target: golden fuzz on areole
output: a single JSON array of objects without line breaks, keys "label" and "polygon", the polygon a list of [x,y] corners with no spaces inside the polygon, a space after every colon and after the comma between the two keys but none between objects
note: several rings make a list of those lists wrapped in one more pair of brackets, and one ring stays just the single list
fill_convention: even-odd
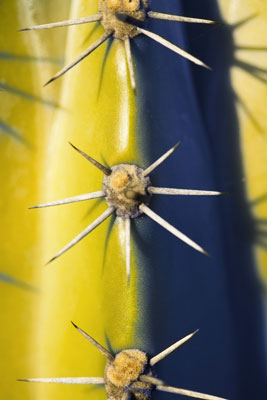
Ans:
[{"label": "golden fuzz on areole", "polygon": [[148,8],[149,2],[148,0],[99,0],[99,7],[103,7],[105,5],[106,7],[115,11],[127,13],[125,12],[135,12],[145,10]]},{"label": "golden fuzz on areole", "polygon": [[101,23],[105,31],[112,31],[114,37],[118,39],[125,40],[127,37],[132,38],[138,35],[139,33],[136,27],[131,24],[126,22],[125,17],[130,17],[136,20],[144,21],[146,17],[146,11],[148,7],[148,2],[142,2],[138,0],[100,0],[99,5],[99,12],[101,16]]},{"label": "golden fuzz on areole", "polygon": [[144,370],[148,360],[146,354],[139,350],[132,349],[130,350],[125,350],[121,352],[116,356],[114,361],[108,364],[105,372],[106,380],[115,386],[122,387],[130,385],[134,381],[136,381]]},{"label": "golden fuzz on areole", "polygon": [[144,176],[142,169],[134,165],[126,164],[121,164],[111,168],[112,171],[111,175],[104,177],[103,186],[103,190],[105,194],[105,199],[108,205],[114,207],[117,216],[126,218],[127,217],[135,218],[140,215],[139,205],[144,202],[147,204],[151,196],[149,194],[147,190],[150,184],[150,179]]}]

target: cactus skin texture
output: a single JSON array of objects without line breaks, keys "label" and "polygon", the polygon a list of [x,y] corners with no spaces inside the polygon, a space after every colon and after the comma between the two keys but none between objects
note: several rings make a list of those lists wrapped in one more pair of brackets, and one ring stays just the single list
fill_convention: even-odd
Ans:
[{"label": "cactus skin texture", "polygon": [[[71,17],[89,15],[97,12],[97,0],[51,1],[4,0],[0,4],[1,22],[0,29],[0,82],[5,84],[1,93],[0,117],[1,209],[1,352],[1,398],[24,399],[106,399],[104,389],[68,386],[23,384],[16,378],[56,376],[103,376],[105,358],[72,331],[70,320],[74,320],[99,341],[117,352],[126,347],[134,347],[153,355],[188,332],[200,328],[198,337],[158,367],[159,376],[171,384],[236,400],[264,399],[264,382],[266,362],[264,358],[263,314],[267,272],[265,231],[256,222],[267,217],[266,198],[266,85],[233,64],[234,44],[266,47],[267,6],[265,0],[219,0],[153,1],[153,9],[168,13],[222,20],[230,25],[195,27],[163,21],[149,21],[148,28],[189,50],[213,67],[213,72],[203,71],[144,37],[136,37],[132,43],[137,85],[136,97],[132,91],[122,42],[106,43],[58,82],[43,90],[42,84],[59,69],[55,62],[39,62],[44,57],[70,61],[102,33],[102,27],[84,26],[65,28],[49,32],[17,33],[18,29],[35,24],[61,20]],[[136,221],[132,249],[132,278],[129,286],[125,274],[125,257],[122,225],[115,225],[110,232],[108,221],[55,263],[44,267],[51,256],[104,210],[106,205],[97,202],[69,205],[56,209],[28,211],[27,207],[41,202],[101,189],[102,174],[72,151],[69,140],[95,158],[110,165],[126,162],[133,162],[145,167],[176,142],[181,141],[180,150],[151,176],[154,186],[184,187],[227,191],[231,194],[227,199],[187,198],[152,198],[153,209],[192,238],[203,244],[212,255],[210,260],[196,253],[144,217]],[[237,51],[249,63],[266,68],[266,51]],[[40,58],[38,62],[3,58],[6,53]],[[14,285],[2,276],[8,276],[39,289],[39,292]],[[233,32],[230,26],[250,16],[254,17]],[[251,117],[236,100],[236,92],[251,112]],[[12,93],[8,87],[19,88],[20,92]],[[156,394],[162,400],[172,395]]]}]

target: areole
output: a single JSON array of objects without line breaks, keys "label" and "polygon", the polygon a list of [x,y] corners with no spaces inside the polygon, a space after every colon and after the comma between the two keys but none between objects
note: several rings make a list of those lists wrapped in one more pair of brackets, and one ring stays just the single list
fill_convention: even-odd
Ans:
[{"label": "areole", "polygon": [[75,324],[72,322],[73,326],[106,357],[107,361],[104,373],[104,377],[88,377],[66,378],[47,378],[21,379],[22,382],[27,382],[90,385],[104,385],[110,400],[128,400],[132,394],[138,400],[149,400],[152,390],[157,390],[186,396],[204,400],[226,400],[220,397],[165,385],[163,381],[154,376],[153,368],[155,365],[194,337],[198,330],[187,335],[153,357],[149,357],[146,353],[138,349],[125,349],[116,354],[113,354]]},{"label": "areole", "polygon": [[156,12],[150,10],[149,0],[99,0],[99,6],[98,13],[94,15],[63,21],[34,26],[27,28],[21,29],[21,31],[38,30],[97,22],[101,23],[104,29],[104,34],[91,45],[73,61],[61,70],[48,81],[45,85],[49,84],[63,75],[84,59],[103,43],[111,37],[124,41],[126,58],[127,60],[132,88],[135,91],[136,85],[133,60],[131,51],[130,40],[136,36],[142,34],[157,42],[172,51],[196,64],[208,69],[212,69],[203,62],[178,46],[161,37],[155,33],[141,27],[139,24],[147,19],[156,19],[179,22],[213,24],[217,22],[211,20],[187,17]]},{"label": "areole", "polygon": [[75,150],[97,168],[101,170],[104,174],[103,187],[98,191],[38,205],[29,208],[41,208],[55,206],[99,198],[103,198],[109,207],[90,225],[57,253],[49,262],[53,261],[75,245],[113,214],[125,221],[126,251],[126,269],[128,278],[130,277],[131,257],[131,247],[130,240],[131,220],[144,214],[153,220],[179,239],[198,251],[205,255],[209,255],[203,248],[158,215],[147,206],[153,194],[154,195],[171,195],[214,196],[221,195],[225,193],[214,191],[153,187],[150,181],[149,175],[165,161],[177,148],[180,143],[177,143],[148,167],[143,169],[136,165],[130,164],[119,164],[112,167],[106,167],[72,144],[71,145]]}]

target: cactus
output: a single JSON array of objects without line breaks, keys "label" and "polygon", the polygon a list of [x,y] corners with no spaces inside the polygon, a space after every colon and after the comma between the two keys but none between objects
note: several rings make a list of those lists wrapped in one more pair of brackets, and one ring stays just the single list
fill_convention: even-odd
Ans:
[{"label": "cactus", "polygon": [[[105,359],[74,332],[69,321],[74,320],[114,354],[131,347],[152,355],[199,327],[201,331],[194,340],[157,367],[157,374],[168,384],[238,400],[264,397],[263,288],[266,282],[266,210],[264,180],[266,173],[265,65],[266,59],[264,28],[267,16],[267,6],[261,1],[239,0],[162,2],[153,0],[153,11],[219,21],[217,26],[205,26],[150,19],[143,28],[160,35],[212,67],[212,72],[194,65],[142,35],[131,39],[132,68],[122,40],[109,40],[63,77],[45,88],[44,84],[64,66],[70,63],[104,33],[102,26],[87,24],[40,32],[16,32],[24,27],[98,14],[98,1],[72,0],[25,1],[1,1],[0,94],[1,98],[0,115],[2,179],[1,296],[3,303],[1,317],[3,335],[1,396],[15,398],[106,398],[106,391],[83,387],[20,383],[16,378],[103,376]],[[69,141],[108,168],[120,164],[135,164],[144,170],[177,141],[181,142],[179,150],[151,175],[152,186],[229,192],[230,196],[218,198],[153,196],[150,206],[153,210],[203,247],[213,256],[209,260],[170,236],[145,216],[137,218],[132,224],[130,281],[125,273],[127,256],[124,221],[106,221],[70,251],[49,265],[43,266],[66,243],[86,227],[105,210],[105,205],[97,200],[43,210],[28,211],[32,205],[99,190],[102,183],[102,174],[72,150]]]}]

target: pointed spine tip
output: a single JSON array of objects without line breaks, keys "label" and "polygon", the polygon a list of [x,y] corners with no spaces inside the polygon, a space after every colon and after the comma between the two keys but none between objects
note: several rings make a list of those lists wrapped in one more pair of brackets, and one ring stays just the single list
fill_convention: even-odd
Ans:
[{"label": "pointed spine tip", "polygon": [[207,23],[214,26],[214,25],[218,25],[224,23],[222,21],[211,19],[213,20],[209,19],[211,20],[207,20]]},{"label": "pointed spine tip", "polygon": [[78,148],[69,141],[67,142],[71,145],[69,146],[72,146],[72,148],[75,148],[73,149],[78,150]]},{"label": "pointed spine tip", "polygon": [[78,329],[78,327],[72,320],[71,323],[74,327],[76,329]]},{"label": "pointed spine tip", "polygon": [[56,80],[56,77],[52,77],[51,79],[46,82],[43,86],[44,87],[48,86],[49,84]]},{"label": "pointed spine tip", "polygon": [[47,266],[53,262],[57,257],[55,257],[51,258],[48,262],[46,262],[45,266]]},{"label": "pointed spine tip", "polygon": [[51,78],[50,80],[46,82],[43,86],[44,87],[48,86],[53,80]]},{"label": "pointed spine tip", "polygon": [[213,71],[213,68],[209,66],[208,65],[203,63],[203,65],[202,63],[203,67],[210,71]]}]

